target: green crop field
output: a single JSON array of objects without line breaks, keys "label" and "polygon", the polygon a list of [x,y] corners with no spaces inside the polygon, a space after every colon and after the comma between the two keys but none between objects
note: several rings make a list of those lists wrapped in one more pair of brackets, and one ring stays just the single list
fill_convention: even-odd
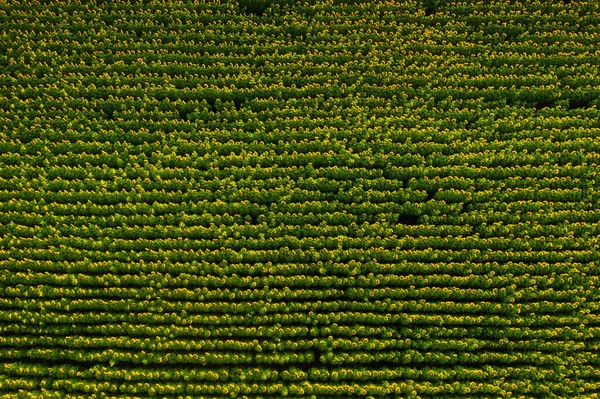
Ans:
[{"label": "green crop field", "polygon": [[289,399],[600,398],[600,1],[293,0],[19,1],[0,1],[0,399],[24,398],[109,399],[144,398]]}]

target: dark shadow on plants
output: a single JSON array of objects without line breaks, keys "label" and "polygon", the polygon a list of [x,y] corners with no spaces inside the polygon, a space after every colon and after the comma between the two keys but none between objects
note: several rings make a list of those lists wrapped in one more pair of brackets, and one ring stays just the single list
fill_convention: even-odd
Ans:
[{"label": "dark shadow on plants", "polygon": [[440,6],[440,0],[423,0],[422,5],[426,16],[430,16],[436,13]]},{"label": "dark shadow on plants", "polygon": [[534,107],[536,110],[540,110],[544,108],[552,108],[556,106],[556,102],[553,100],[546,99],[542,99],[534,103]]},{"label": "dark shadow on plants", "polygon": [[202,102],[206,102],[206,105],[203,105],[203,109],[207,111],[212,111],[210,112],[216,113],[217,112],[216,101],[216,97],[210,96],[208,96],[203,99],[202,98]]},{"label": "dark shadow on plants", "polygon": [[178,110],[178,113],[181,119],[187,121],[188,119],[189,112],[186,110]]},{"label": "dark shadow on plants", "polygon": [[247,15],[253,15],[258,17],[262,17],[267,9],[271,6],[273,0],[239,0],[239,7],[242,12]]},{"label": "dark shadow on plants", "polygon": [[568,101],[568,107],[570,110],[582,108],[589,108],[592,98],[590,97],[576,97],[574,98],[569,98]]},{"label": "dark shadow on plants", "polygon": [[416,225],[420,224],[419,222],[420,218],[416,215],[412,215],[404,214],[405,215],[400,215],[398,219],[398,224],[409,225]]},{"label": "dark shadow on plants", "polygon": [[244,100],[238,98],[234,98],[233,101],[235,108],[235,109],[239,111],[242,107],[244,103]]},{"label": "dark shadow on plants", "polygon": [[463,202],[462,207],[460,213],[461,214],[467,213],[469,210],[469,208],[472,203],[472,201],[468,201],[464,203]]},{"label": "dark shadow on plants", "polygon": [[426,202],[432,200],[438,190],[437,189],[433,189],[431,190],[426,190],[427,194],[427,196],[425,200]]},{"label": "dark shadow on plants", "polygon": [[314,360],[315,358],[314,362],[317,366],[320,364],[321,358],[322,353],[320,349],[316,348],[313,348]]},{"label": "dark shadow on plants", "polygon": [[397,180],[401,182],[403,188],[407,188],[408,186],[409,179],[407,178],[398,178]]}]

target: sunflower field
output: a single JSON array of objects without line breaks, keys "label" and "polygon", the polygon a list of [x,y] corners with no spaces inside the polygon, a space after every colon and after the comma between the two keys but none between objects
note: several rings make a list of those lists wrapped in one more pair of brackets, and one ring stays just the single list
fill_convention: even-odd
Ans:
[{"label": "sunflower field", "polygon": [[0,398],[133,399],[276,399],[600,398],[600,2],[595,0],[404,0],[164,0],[160,1],[30,0],[0,2]]}]

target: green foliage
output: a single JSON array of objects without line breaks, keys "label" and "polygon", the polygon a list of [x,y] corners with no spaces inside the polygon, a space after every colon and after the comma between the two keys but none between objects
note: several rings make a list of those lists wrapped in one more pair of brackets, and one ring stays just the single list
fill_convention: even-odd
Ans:
[{"label": "green foliage", "polygon": [[0,390],[2,397],[103,398],[179,397],[194,398],[468,398],[475,397],[572,398],[597,396],[599,334],[600,139],[598,44],[600,22],[597,2],[439,1],[279,0],[124,2],[58,2],[4,2],[0,4]]}]

